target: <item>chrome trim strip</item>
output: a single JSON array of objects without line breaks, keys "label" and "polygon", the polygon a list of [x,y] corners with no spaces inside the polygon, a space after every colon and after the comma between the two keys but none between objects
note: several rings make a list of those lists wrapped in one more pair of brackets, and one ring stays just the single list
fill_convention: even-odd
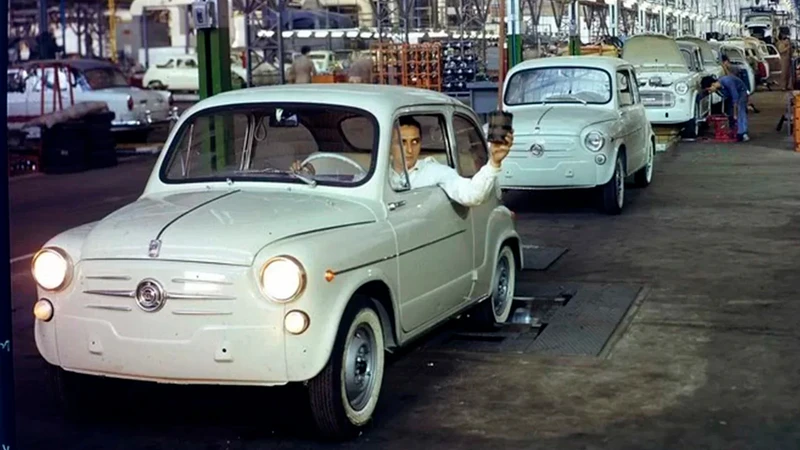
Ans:
[{"label": "chrome trim strip", "polygon": [[106,280],[123,281],[127,281],[131,280],[131,276],[123,276],[105,275],[101,275],[99,276],[85,276],[85,279],[100,280]]},{"label": "chrome trim strip", "polygon": [[97,309],[109,310],[120,311],[131,311],[131,308],[126,306],[110,305],[99,305],[89,304],[91,305],[86,305],[86,308]]},{"label": "chrome trim strip", "polygon": [[237,297],[218,295],[209,294],[189,293],[171,293],[167,292],[165,295],[165,299],[170,300],[235,300]]},{"label": "chrome trim strip", "polygon": [[173,278],[171,281],[174,283],[184,284],[189,283],[201,283],[221,285],[231,285],[234,283],[227,281],[207,280],[201,279],[179,278]]},{"label": "chrome trim strip", "polygon": [[82,292],[86,294],[118,297],[131,298],[135,298],[135,291],[125,290],[86,290]]},{"label": "chrome trim strip", "polygon": [[171,314],[178,315],[232,315],[232,312],[228,311],[199,310],[173,310]]}]

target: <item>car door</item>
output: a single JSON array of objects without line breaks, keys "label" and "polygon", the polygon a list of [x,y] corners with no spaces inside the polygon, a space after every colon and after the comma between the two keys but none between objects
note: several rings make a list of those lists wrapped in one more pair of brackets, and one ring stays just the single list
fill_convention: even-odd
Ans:
[{"label": "car door", "polygon": [[[485,136],[474,115],[467,109],[459,106],[453,111],[451,128],[452,132],[451,140],[455,145],[456,167],[460,177],[471,178],[490,160]],[[494,248],[487,245],[489,218],[492,212],[501,202],[501,195],[498,183],[494,194],[481,205],[471,207],[468,211],[471,220],[473,245],[473,256],[472,267],[474,271],[475,284],[467,301],[472,300],[485,293],[490,289],[494,266],[494,255],[488,252]]]},{"label": "car door", "polygon": [[774,45],[768,44],[766,46],[767,52],[766,59],[768,63],[770,71],[770,80],[779,80],[781,76],[782,72],[781,58],[779,53],[777,49]]},{"label": "car door", "polygon": [[640,165],[637,149],[640,148],[639,135],[640,130],[635,119],[635,107],[633,91],[631,85],[632,82],[627,69],[619,69],[616,74],[617,80],[617,93],[620,128],[621,132],[619,138],[623,141],[626,147],[626,166],[630,168]]},{"label": "car door", "polygon": [[638,79],[635,70],[631,68],[627,70],[630,78],[630,84],[633,94],[633,106],[630,107],[630,114],[631,120],[638,131],[637,136],[638,145],[637,150],[641,155],[641,164],[644,165],[647,159],[647,150],[649,145],[650,133],[651,128],[648,121],[645,110],[640,97],[638,89]]},{"label": "car door", "polygon": [[[450,200],[441,187],[434,185],[410,185],[406,169],[395,180],[391,162],[387,161],[389,168],[384,198],[387,211],[387,219],[396,236],[400,287],[397,294],[400,311],[400,322],[404,332],[411,332],[444,316],[446,312],[461,304],[470,292],[472,283],[471,274],[473,255],[471,220],[469,209]],[[446,110],[439,108],[432,110],[404,110],[402,116],[410,115],[421,124],[421,151],[420,160],[433,157],[436,163],[453,166],[454,162],[447,133]],[[396,119],[393,133],[400,133]],[[400,158],[405,158],[400,151]]]}]

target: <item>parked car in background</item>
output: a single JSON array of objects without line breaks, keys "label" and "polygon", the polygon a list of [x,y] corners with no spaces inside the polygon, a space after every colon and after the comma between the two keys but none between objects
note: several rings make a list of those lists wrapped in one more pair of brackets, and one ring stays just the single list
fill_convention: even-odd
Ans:
[{"label": "parked car in background", "polygon": [[86,59],[65,59],[67,60],[33,61],[7,68],[8,83],[7,120],[9,130],[20,130],[26,122],[40,116],[80,102],[98,101],[106,103],[115,116],[112,122],[112,130],[148,132],[156,125],[169,122],[175,113],[171,94],[165,91],[147,90],[130,86],[126,77],[114,64],[105,61]]},{"label": "parked car in background", "polygon": [[619,214],[625,205],[625,178],[632,177],[638,186],[646,187],[651,183],[654,163],[655,137],[640,97],[636,73],[632,65],[618,58],[599,56],[545,58],[525,61],[514,66],[509,72],[504,83],[503,110],[513,114],[515,142],[503,165],[500,184],[503,190],[598,188],[600,208],[610,214]]},{"label": "parked car in background", "polygon": [[[193,54],[187,54],[173,57],[162,63],[151,65],[146,71],[142,81],[143,85],[151,89],[166,89],[173,92],[185,92],[194,93],[199,91],[199,72],[197,56]],[[252,78],[254,86],[261,86],[278,84],[280,75],[277,69],[270,64],[263,61],[252,52],[253,56],[253,63]],[[232,85],[236,88],[246,87],[246,64],[238,54],[231,54],[231,65]]]},{"label": "parked car in background", "polygon": [[740,76],[746,84],[748,88],[748,94],[752,95],[755,91],[757,86],[757,77],[751,65],[750,65],[743,49],[735,46],[728,46],[721,43],[717,46],[720,55],[725,55],[736,69],[738,73],[742,73],[744,75]]},{"label": "parked car in background", "polygon": [[326,88],[305,84],[235,90],[204,99],[184,112],[161,152],[140,198],[102,219],[55,235],[34,257],[32,271],[37,284],[35,339],[39,352],[52,368],[68,409],[97,398],[84,393],[99,376],[165,383],[269,386],[306,383],[314,421],[323,435],[352,438],[370,421],[376,409],[384,377],[384,351],[399,348],[467,309],[482,328],[507,321],[512,305],[517,270],[522,266],[522,246],[511,211],[502,205],[498,188],[481,204],[467,208],[451,200],[440,186],[411,186],[402,159],[394,171],[391,143],[400,117],[412,116],[421,126],[421,157],[452,167],[465,177],[474,176],[490,157],[474,111],[456,99],[434,91],[382,85],[330,84]]},{"label": "parked car in background", "polygon": [[652,34],[644,34],[631,37],[624,44],[622,58],[635,66],[642,100],[649,121],[654,125],[681,125],[683,137],[695,138],[699,135],[701,125],[710,113],[711,99],[701,88],[700,81],[703,75],[694,64],[690,54],[682,52],[676,40],[666,35]]},{"label": "parked car in background", "polygon": [[[720,56],[709,42],[701,38],[690,36],[685,36],[677,38],[678,43],[685,42],[695,44],[698,48],[700,54],[699,57],[702,63],[704,74],[713,76],[717,78],[723,76],[724,70],[721,64]],[[712,106],[717,106],[721,105],[722,97],[719,93],[713,93],[711,97]]]}]

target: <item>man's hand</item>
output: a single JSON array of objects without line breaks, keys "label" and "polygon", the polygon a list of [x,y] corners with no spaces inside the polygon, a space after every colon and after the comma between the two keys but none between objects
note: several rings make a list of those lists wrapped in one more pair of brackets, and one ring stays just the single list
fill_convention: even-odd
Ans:
[{"label": "man's hand", "polygon": [[490,143],[491,163],[493,166],[499,168],[503,160],[508,154],[513,143],[513,130],[507,134],[505,138],[506,143],[504,144]]},{"label": "man's hand", "polygon": [[313,167],[311,165],[301,166],[301,161],[294,161],[289,169],[293,172],[298,173],[305,172],[311,175],[315,175],[315,171]]}]

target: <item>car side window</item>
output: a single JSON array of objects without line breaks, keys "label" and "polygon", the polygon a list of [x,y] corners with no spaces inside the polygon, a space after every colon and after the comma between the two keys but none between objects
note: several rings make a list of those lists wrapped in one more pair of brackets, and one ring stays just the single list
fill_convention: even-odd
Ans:
[{"label": "car side window", "polygon": [[470,178],[476,174],[488,161],[488,154],[486,146],[482,136],[482,131],[469,119],[459,114],[455,114],[453,118],[453,123],[458,164],[457,170],[460,175],[464,177]]},{"label": "car side window", "polygon": [[635,71],[629,71],[629,85],[632,92],[633,104],[640,104],[640,98],[638,88],[639,86]]},{"label": "car side window", "polygon": [[[411,172],[419,165],[435,163],[452,166],[447,153],[446,124],[445,117],[440,114],[411,114],[402,116],[395,121],[392,130],[393,135],[390,158],[389,184],[396,191],[402,191],[416,188],[412,182],[415,177]],[[408,154],[416,154],[416,161],[407,160],[404,148],[408,148]]]},{"label": "car side window", "polygon": [[617,77],[617,89],[619,101],[619,106],[624,107],[633,105],[634,99],[628,77],[627,71],[618,71],[616,75]]}]

